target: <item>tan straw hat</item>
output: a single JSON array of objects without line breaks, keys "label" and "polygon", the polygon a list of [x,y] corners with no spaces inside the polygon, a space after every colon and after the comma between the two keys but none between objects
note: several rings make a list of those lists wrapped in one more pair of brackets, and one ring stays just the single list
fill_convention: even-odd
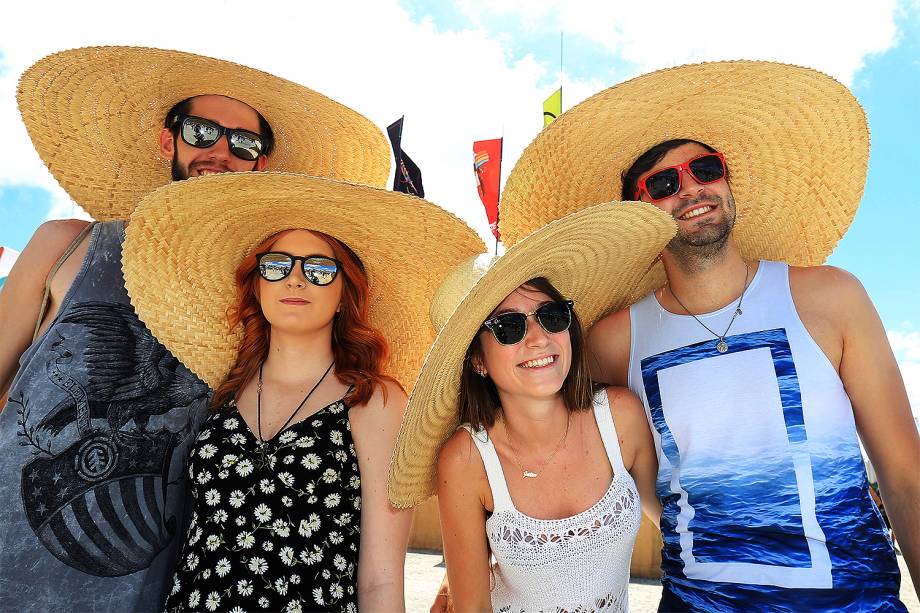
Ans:
[{"label": "tan straw hat", "polygon": [[[797,266],[822,264],[848,228],[854,216],[864,188],[869,152],[869,134],[864,112],[852,93],[835,79],[809,68],[759,61],[730,61],[688,65],[643,75],[600,92],[562,114],[527,147],[510,174],[503,192],[500,213],[500,229],[506,245],[512,245],[545,223],[588,205],[622,198],[622,175],[643,152],[668,139],[692,139],[708,144],[725,155],[738,214],[734,237],[745,258],[781,260]],[[659,264],[642,284],[645,294],[664,284],[664,271]]]},{"label": "tan straw hat", "polygon": [[294,174],[253,172],[220,174],[171,183],[153,192],[141,202],[127,224],[123,255],[125,284],[138,315],[160,342],[213,389],[225,379],[237,356],[242,329],[230,329],[226,313],[236,300],[234,272],[241,261],[268,237],[282,230],[302,228],[320,231],[341,240],[355,252],[365,265],[371,290],[370,320],[390,342],[391,358],[386,370],[409,391],[435,333],[428,316],[431,298],[446,274],[458,263],[484,249],[484,243],[471,228],[451,214],[425,200],[380,189]]},{"label": "tan straw hat", "polygon": [[36,150],[55,178],[74,200],[97,220],[127,219],[143,195],[170,181],[169,162],[159,156],[158,137],[168,111],[178,102],[197,95],[218,94],[242,101],[261,113],[272,127],[276,145],[268,160],[268,169],[302,173],[383,187],[390,171],[390,149],[381,131],[367,118],[319,93],[285,79],[227,61],[182,52],[138,47],[88,47],[60,52],[41,59],[21,76],[17,94],[20,111]]},{"label": "tan straw hat", "polygon": [[627,306],[635,286],[676,231],[676,224],[668,215],[646,203],[608,203],[585,209],[543,227],[513,246],[488,266],[483,257],[467,260],[446,278],[432,303],[432,319],[440,331],[426,359],[407,407],[391,465],[388,486],[390,501],[398,507],[415,506],[434,493],[437,456],[442,445],[459,425],[459,386],[465,353],[487,317],[513,290],[534,277],[545,277],[566,297],[574,301],[574,307],[585,329],[607,312]]}]

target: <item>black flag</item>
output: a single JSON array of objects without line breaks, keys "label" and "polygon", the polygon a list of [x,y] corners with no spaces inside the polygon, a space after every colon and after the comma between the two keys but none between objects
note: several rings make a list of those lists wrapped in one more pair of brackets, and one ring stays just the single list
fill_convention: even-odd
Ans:
[{"label": "black flag", "polygon": [[392,145],[396,164],[396,171],[392,190],[420,197],[424,197],[421,172],[419,168],[401,148],[401,136],[404,117],[402,117],[387,127],[387,132]]}]

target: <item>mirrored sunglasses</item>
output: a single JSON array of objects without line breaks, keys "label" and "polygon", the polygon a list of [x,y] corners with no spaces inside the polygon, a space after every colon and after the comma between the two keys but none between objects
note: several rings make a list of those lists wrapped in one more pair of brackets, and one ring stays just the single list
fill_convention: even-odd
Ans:
[{"label": "mirrored sunglasses", "polygon": [[483,322],[483,327],[491,332],[497,342],[503,345],[513,345],[522,341],[526,336],[528,327],[527,320],[532,314],[546,333],[554,334],[566,331],[571,326],[573,301],[568,300],[543,304],[531,313],[513,312],[501,313]]},{"label": "mirrored sunglasses", "polygon": [[176,120],[181,123],[179,132],[183,141],[189,145],[198,148],[208,148],[215,145],[222,136],[227,135],[229,149],[234,156],[247,161],[256,161],[265,147],[261,135],[242,129],[229,129],[211,120],[191,115],[179,115]]},{"label": "mirrored sunglasses", "polygon": [[301,262],[302,272],[307,281],[316,286],[326,286],[333,282],[341,266],[341,262],[337,259],[321,255],[296,256],[283,252],[274,251],[256,254],[256,258],[260,276],[267,281],[272,282],[280,281],[288,277],[293,270],[297,261]]}]

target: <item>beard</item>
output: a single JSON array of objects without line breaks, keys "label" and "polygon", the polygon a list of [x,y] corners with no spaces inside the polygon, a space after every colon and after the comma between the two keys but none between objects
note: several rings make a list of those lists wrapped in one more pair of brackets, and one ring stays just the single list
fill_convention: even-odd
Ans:
[{"label": "beard", "polygon": [[188,169],[181,166],[178,160],[178,147],[174,147],[174,151],[171,164],[171,175],[172,181],[181,181],[189,178]]},{"label": "beard", "polygon": [[710,195],[692,200],[681,211],[686,211],[691,207],[703,202],[711,202],[722,214],[718,219],[707,220],[704,225],[699,225],[691,229],[680,228],[680,221],[674,216],[679,225],[678,233],[669,243],[666,249],[674,255],[677,260],[689,263],[710,260],[719,255],[725,247],[728,241],[736,219],[736,210],[734,200],[730,192],[725,200],[716,195]]}]

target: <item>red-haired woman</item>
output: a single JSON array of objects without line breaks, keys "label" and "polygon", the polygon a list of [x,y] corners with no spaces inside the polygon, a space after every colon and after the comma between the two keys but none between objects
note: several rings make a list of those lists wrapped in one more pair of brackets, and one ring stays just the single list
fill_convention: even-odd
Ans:
[{"label": "red-haired woman", "polygon": [[[385,470],[407,398],[398,384],[382,372],[388,343],[367,321],[368,283],[359,261],[345,245],[321,233],[297,230],[281,232],[260,245],[238,267],[239,307],[233,317],[245,330],[236,363],[214,394],[211,413],[192,448],[189,472],[194,500],[192,521],[166,608],[223,609],[234,605],[243,610],[311,610],[329,604],[337,610],[356,611],[359,598],[398,608],[403,604],[402,577],[410,514],[393,512],[385,500]],[[361,566],[360,557],[374,560],[373,567]]]},{"label": "red-haired woman", "polygon": [[[430,340],[423,327],[433,292],[450,267],[482,247],[472,230],[434,205],[405,195],[297,175],[240,172],[173,184],[150,196],[132,218],[126,239],[125,278],[133,303],[155,336],[215,390],[211,410],[191,448],[188,470],[191,493],[191,515],[166,610],[313,611],[404,610],[403,575],[411,512],[394,509],[386,498],[387,469],[407,399],[402,386],[410,384]],[[429,221],[444,228],[437,238],[427,238]]]}]

